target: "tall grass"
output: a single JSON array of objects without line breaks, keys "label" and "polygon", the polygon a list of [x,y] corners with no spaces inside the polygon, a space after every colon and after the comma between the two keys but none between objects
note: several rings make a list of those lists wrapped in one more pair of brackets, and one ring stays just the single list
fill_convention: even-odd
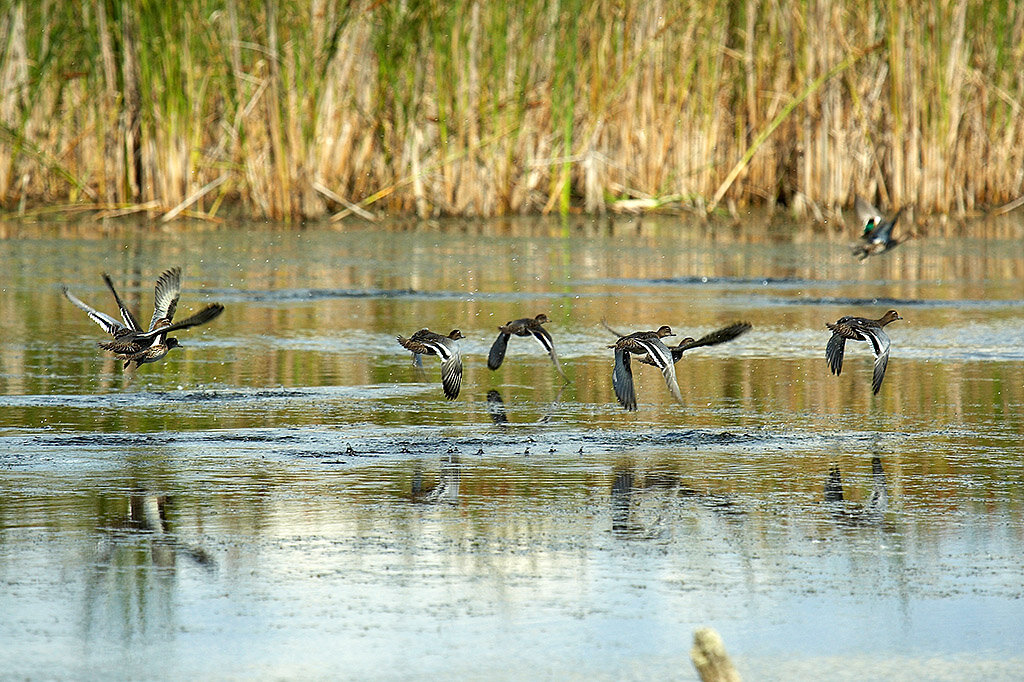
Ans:
[{"label": "tall grass", "polygon": [[514,4],[467,0],[199,0],[181,5],[150,0],[8,0],[0,13],[0,201],[9,211],[56,203],[116,212],[144,210],[156,216],[214,216],[227,202],[254,216],[287,219],[391,213],[483,215],[576,210],[599,212],[673,203],[703,209],[759,203],[819,214],[851,203],[855,192],[890,205],[914,204],[920,211],[963,212],[1006,204],[1024,193],[1024,6],[1012,0],[923,2],[886,0],[680,0],[525,0]]}]

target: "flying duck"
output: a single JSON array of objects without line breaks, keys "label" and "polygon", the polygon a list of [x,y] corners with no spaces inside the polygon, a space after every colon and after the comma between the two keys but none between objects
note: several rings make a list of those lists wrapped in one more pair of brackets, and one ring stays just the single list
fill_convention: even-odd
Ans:
[{"label": "flying duck", "polygon": [[835,323],[825,324],[833,333],[826,347],[826,359],[832,373],[837,376],[841,374],[846,340],[870,341],[875,358],[872,385],[874,395],[879,392],[887,366],[891,342],[883,328],[892,321],[904,319],[894,310],[889,310],[878,320],[849,316],[844,316]]},{"label": "flying duck", "polygon": [[547,352],[560,376],[567,382],[569,381],[561,367],[551,335],[541,326],[549,321],[547,315],[542,313],[533,318],[524,318],[510,321],[503,325],[498,327],[499,334],[490,349],[487,366],[492,370],[497,370],[501,365],[505,357],[508,341],[512,335],[523,337],[533,336]]},{"label": "flying duck", "polygon": [[413,361],[418,367],[421,355],[437,355],[441,362],[442,385],[446,399],[455,400],[458,396],[461,388],[462,372],[462,366],[459,339],[465,338],[459,329],[452,330],[447,336],[440,335],[425,328],[416,332],[409,339],[398,335],[397,340],[405,348],[413,353]]},{"label": "flying duck", "polygon": [[610,348],[614,349],[613,389],[619,402],[626,410],[635,411],[637,407],[634,384],[630,362],[630,354],[636,354],[647,360],[661,370],[667,386],[675,399],[681,403],[683,399],[676,378],[672,351],[660,339],[674,335],[669,326],[663,325],[656,331],[641,331],[622,336]]},{"label": "flying duck", "polygon": [[143,364],[159,361],[172,349],[183,346],[176,338],[167,336],[170,332],[203,324],[212,320],[223,312],[224,306],[219,303],[209,304],[193,315],[177,323],[172,322],[180,294],[181,267],[174,267],[161,274],[156,283],[154,297],[154,312],[148,329],[143,329],[135,316],[122,300],[108,274],[103,273],[104,282],[113,295],[119,308],[123,323],[110,316],[91,307],[73,295],[66,285],[61,286],[63,293],[68,300],[87,313],[90,318],[113,337],[113,341],[99,342],[99,346],[123,359],[125,368],[136,368]]},{"label": "flying duck", "polygon": [[864,224],[859,243],[853,246],[853,254],[862,261],[873,255],[878,255],[894,248],[908,239],[910,235],[902,235],[896,239],[892,235],[893,229],[903,210],[902,208],[887,220],[883,219],[880,211],[875,206],[858,196],[855,200],[855,209],[859,220]]}]

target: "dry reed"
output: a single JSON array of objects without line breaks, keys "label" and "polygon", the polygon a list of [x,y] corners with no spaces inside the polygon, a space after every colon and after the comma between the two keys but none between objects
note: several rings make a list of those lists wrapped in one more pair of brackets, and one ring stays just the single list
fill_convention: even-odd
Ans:
[{"label": "dry reed", "polygon": [[476,215],[582,210],[595,212],[677,206],[705,209],[754,203],[819,214],[850,204],[855,193],[928,212],[965,212],[1007,204],[1024,194],[1024,7],[1011,0],[988,3],[750,0],[744,2],[527,0],[513,4],[462,0],[309,0],[201,0],[184,4],[121,0],[11,0],[0,13],[0,194],[4,209],[25,211],[42,204],[94,205],[109,210],[142,209],[155,216],[214,216],[227,201],[253,215],[292,220],[373,212]]}]

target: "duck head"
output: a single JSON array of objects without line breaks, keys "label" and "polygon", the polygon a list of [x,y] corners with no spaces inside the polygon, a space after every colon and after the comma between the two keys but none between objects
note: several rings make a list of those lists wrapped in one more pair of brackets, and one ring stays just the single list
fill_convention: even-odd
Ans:
[{"label": "duck head", "polygon": [[891,322],[896,320],[900,320],[905,319],[900,316],[896,310],[891,309],[885,313],[879,322],[881,326],[884,326]]},{"label": "duck head", "polygon": [[675,336],[671,329],[668,325],[663,325],[656,331],[658,338],[663,338],[669,336]]},{"label": "duck head", "polygon": [[465,338],[459,329],[454,329],[448,334],[448,338],[453,340],[457,340]]},{"label": "duck head", "polygon": [[534,318],[537,323],[542,324],[547,323],[549,320],[546,314],[541,313]]}]

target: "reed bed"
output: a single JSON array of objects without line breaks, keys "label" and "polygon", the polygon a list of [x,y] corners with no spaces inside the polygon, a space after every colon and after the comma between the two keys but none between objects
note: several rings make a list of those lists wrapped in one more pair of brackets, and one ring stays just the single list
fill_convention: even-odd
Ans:
[{"label": "reed bed", "polygon": [[128,0],[10,0],[0,14],[0,198],[6,211],[90,208],[106,215],[143,211],[155,217],[215,217],[231,204],[252,216],[286,220],[391,214],[484,216],[540,212],[649,210],[669,206],[705,211],[756,204],[824,217],[859,193],[888,206],[912,205],[920,212],[964,213],[1008,204],[1024,195],[1024,9],[1018,1],[750,0],[739,2],[680,0],[525,0],[514,4],[465,0],[198,0],[184,4]]}]

